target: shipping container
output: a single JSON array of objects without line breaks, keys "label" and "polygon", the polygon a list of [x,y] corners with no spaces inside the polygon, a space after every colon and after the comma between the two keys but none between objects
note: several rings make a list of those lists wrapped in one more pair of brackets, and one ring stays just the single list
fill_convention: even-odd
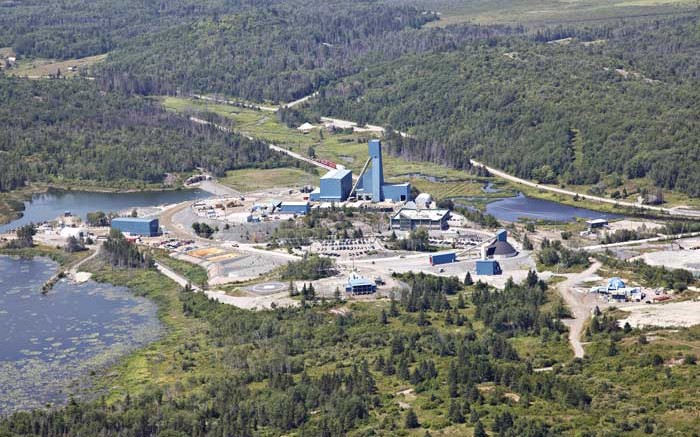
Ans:
[{"label": "shipping container", "polygon": [[450,263],[456,262],[457,261],[456,257],[456,253],[452,252],[453,253],[447,253],[430,255],[430,264],[434,266],[435,265]]}]

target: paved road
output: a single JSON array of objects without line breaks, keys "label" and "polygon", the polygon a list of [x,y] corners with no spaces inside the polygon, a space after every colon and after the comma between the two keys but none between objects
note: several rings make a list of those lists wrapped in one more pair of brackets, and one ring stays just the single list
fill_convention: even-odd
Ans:
[{"label": "paved road", "polygon": [[602,266],[597,260],[591,266],[581,273],[571,274],[567,274],[567,280],[557,284],[558,290],[570,309],[574,318],[562,321],[569,327],[569,341],[573,348],[575,357],[580,358],[584,357],[585,351],[580,339],[584,324],[591,314],[596,305],[601,304],[595,298],[595,296],[589,293],[581,293],[572,289],[577,285],[594,275],[597,270]]},{"label": "paved road", "polygon": [[486,165],[480,162],[470,159],[471,164],[475,166],[484,168],[494,175],[516,183],[572,197],[577,196],[584,199],[621,206],[635,208],[663,213],[678,216],[696,218],[700,219],[700,211],[674,208],[666,208],[648,205],[642,205],[635,203],[600,197],[576,192],[548,185],[540,184],[514,176]]}]

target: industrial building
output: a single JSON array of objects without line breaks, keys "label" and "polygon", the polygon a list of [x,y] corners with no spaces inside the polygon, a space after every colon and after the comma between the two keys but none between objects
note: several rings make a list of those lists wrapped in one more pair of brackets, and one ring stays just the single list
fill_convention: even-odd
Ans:
[{"label": "industrial building", "polygon": [[282,202],[277,209],[280,214],[307,215],[310,211],[310,206],[309,202]]},{"label": "industrial building", "polygon": [[309,199],[313,201],[330,202],[343,202],[349,197],[352,186],[352,174],[350,170],[340,169],[333,169],[320,178],[320,187],[310,193]]},{"label": "industrial building", "polygon": [[484,259],[490,258],[493,259],[499,259],[508,258],[516,256],[518,252],[507,240],[507,230],[499,230],[496,234],[496,238],[494,242],[487,247],[486,247]]},{"label": "industrial building", "polygon": [[344,288],[346,292],[354,295],[371,294],[377,292],[377,287],[376,283],[366,278],[357,275],[354,273],[349,276]]},{"label": "industrial building", "polygon": [[451,253],[434,254],[430,255],[429,259],[431,266],[449,263],[453,263],[457,261],[456,253],[450,252]]},{"label": "industrial building", "polygon": [[118,217],[111,220],[111,229],[117,229],[123,233],[127,233],[133,235],[147,236],[151,237],[159,235],[159,223],[158,219],[153,219],[129,217]]},{"label": "industrial building", "polygon": [[379,140],[370,140],[368,147],[369,157],[362,170],[359,177],[358,186],[356,190],[357,198],[379,202],[386,200],[390,200],[396,202],[410,200],[410,183],[394,184],[385,184],[384,180],[381,141]]},{"label": "industrial building", "polygon": [[422,209],[413,209],[401,208],[391,219],[391,228],[395,229],[407,231],[415,229],[422,226],[430,230],[444,230],[448,229],[449,210],[445,209],[440,210]]},{"label": "industrial building", "polygon": [[491,260],[486,259],[482,260],[476,260],[476,271],[477,275],[490,275],[488,276],[496,275],[500,275],[502,272],[500,265],[497,260]]},{"label": "industrial building", "polygon": [[313,201],[330,202],[343,202],[354,194],[358,199],[379,202],[386,200],[397,202],[404,202],[410,199],[410,183],[394,184],[384,184],[381,143],[379,140],[370,140],[368,148],[369,156],[360,173],[357,182],[353,185],[351,170],[335,169],[330,171],[321,178],[319,188],[310,193],[309,199]]}]

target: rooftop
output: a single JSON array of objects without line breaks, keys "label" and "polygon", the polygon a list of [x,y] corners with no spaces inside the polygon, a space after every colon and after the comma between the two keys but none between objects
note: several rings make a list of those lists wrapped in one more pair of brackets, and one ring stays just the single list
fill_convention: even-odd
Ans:
[{"label": "rooftop", "polygon": [[282,206],[309,206],[309,202],[307,201],[286,201],[281,203]]},{"label": "rooftop", "polygon": [[116,221],[123,222],[128,222],[145,223],[149,223],[158,219],[154,218],[149,218],[127,217],[117,217],[113,219],[112,218],[112,222]]},{"label": "rooftop", "polygon": [[363,277],[359,276],[355,274],[353,274],[347,279],[347,284],[354,287],[355,286],[363,286],[376,285],[375,282]]},{"label": "rooftop", "polygon": [[352,174],[350,170],[340,169],[333,169],[335,170],[331,170],[323,176],[322,175],[321,179],[341,179],[348,175],[348,174]]},{"label": "rooftop", "polygon": [[588,220],[586,223],[590,225],[597,224],[607,224],[609,220],[600,218],[598,219]]},{"label": "rooftop", "polygon": [[436,221],[441,220],[449,214],[449,210],[445,209],[438,209],[434,210],[426,209],[416,210],[418,209],[413,209],[401,208],[393,217],[393,219],[397,219],[404,218],[414,220],[427,220]]}]

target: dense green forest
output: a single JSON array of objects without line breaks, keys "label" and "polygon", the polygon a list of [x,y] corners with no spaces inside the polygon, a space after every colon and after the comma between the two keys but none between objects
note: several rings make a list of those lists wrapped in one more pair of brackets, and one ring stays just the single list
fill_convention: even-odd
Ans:
[{"label": "dense green forest", "polygon": [[250,166],[271,166],[284,164],[288,158],[270,151],[263,143],[223,132],[211,127],[193,123],[185,117],[167,112],[157,102],[142,97],[103,92],[92,81],[58,80],[31,81],[6,78],[0,76],[0,127],[4,135],[0,136],[0,191],[11,190],[31,181],[95,181],[105,185],[115,185],[122,181],[140,181],[144,183],[162,183],[166,172],[183,172],[202,167],[220,175],[226,170]]},{"label": "dense green forest", "polygon": [[[150,354],[153,360],[168,359],[182,376],[175,382],[160,386],[149,382],[136,393],[128,393],[111,403],[104,398],[85,402],[71,401],[64,409],[24,412],[0,420],[0,436],[77,436],[81,435],[124,436],[263,436],[292,435],[315,436],[424,435],[426,431],[440,435],[464,435],[483,428],[501,436],[691,435],[692,418],[671,418],[675,410],[691,406],[697,393],[692,353],[687,364],[661,369],[674,352],[656,344],[636,342],[639,332],[617,328],[608,314],[599,314],[600,322],[590,332],[589,358],[566,362],[569,354],[563,328],[550,304],[545,285],[532,273],[523,284],[508,283],[503,291],[494,291],[480,282],[465,292],[455,279],[418,275],[404,277],[417,290],[398,301],[348,304],[343,313],[330,313],[330,303],[260,312],[246,311],[210,300],[200,294],[181,290],[169,312],[199,321],[198,334],[167,354]],[[144,283],[148,270],[129,272],[137,283]],[[197,371],[198,366],[215,366],[205,377]],[[697,331],[686,331],[686,341],[695,341]],[[559,364],[549,371],[538,371],[536,366]]]},{"label": "dense green forest", "polygon": [[548,29],[533,33],[527,37],[504,36],[466,42],[460,49],[444,53],[409,56],[371,68],[334,86],[324,88],[312,108],[317,114],[332,115],[386,126],[411,133],[412,139],[392,134],[386,146],[392,153],[410,159],[422,159],[460,167],[469,167],[468,158],[480,159],[523,177],[549,182],[595,184],[608,175],[631,178],[648,177],[656,186],[700,196],[700,115],[696,109],[700,96],[700,35],[697,17],[684,17],[670,20],[588,28],[577,27]]}]

